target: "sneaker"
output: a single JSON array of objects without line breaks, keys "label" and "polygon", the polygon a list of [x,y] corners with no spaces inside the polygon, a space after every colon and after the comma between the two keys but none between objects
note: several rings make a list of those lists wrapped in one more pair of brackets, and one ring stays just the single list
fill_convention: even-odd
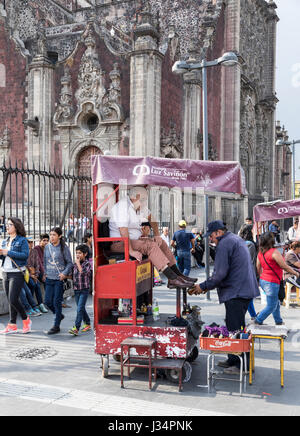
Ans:
[{"label": "sneaker", "polygon": [[74,336],[78,336],[79,332],[79,330],[74,326],[73,328],[69,330],[69,333],[73,335]]},{"label": "sneaker", "polygon": [[287,282],[288,282],[292,284],[296,287],[299,288],[300,286],[298,282],[297,284],[296,278],[297,280],[296,276],[293,276],[289,278],[288,277]]},{"label": "sneaker", "polygon": [[277,325],[275,326],[284,326],[285,324],[283,321],[275,324]]},{"label": "sneaker", "polygon": [[31,332],[31,327],[32,323],[29,317],[28,316],[27,320],[23,321],[23,334],[26,334]]},{"label": "sneaker", "polygon": [[230,366],[229,368],[225,368],[224,371],[225,374],[234,375],[240,375],[240,368],[239,368],[235,366]]},{"label": "sneaker", "polygon": [[15,333],[19,330],[18,329],[16,324],[8,324],[6,328],[4,330],[0,331],[0,334],[10,334]]},{"label": "sneaker", "polygon": [[34,315],[32,316],[41,316],[42,314],[38,307],[38,306],[34,308],[33,309]]},{"label": "sneaker", "polygon": [[42,314],[43,313],[48,313],[48,311],[45,306],[44,304],[40,304],[38,307]]},{"label": "sneaker", "polygon": [[86,333],[90,331],[91,331],[91,326],[86,324],[85,324],[81,330],[82,333]]},{"label": "sneaker", "polygon": [[47,333],[48,335],[52,335],[56,334],[60,332],[60,328],[56,326],[53,326]]},{"label": "sneaker", "polygon": [[34,309],[30,309],[30,310],[26,312],[27,317],[33,316],[37,316],[33,310]]}]

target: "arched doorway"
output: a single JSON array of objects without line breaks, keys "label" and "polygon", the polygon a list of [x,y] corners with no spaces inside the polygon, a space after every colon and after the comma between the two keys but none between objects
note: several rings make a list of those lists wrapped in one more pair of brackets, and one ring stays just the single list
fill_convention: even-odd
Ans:
[{"label": "arched doorway", "polygon": [[[79,181],[78,186],[78,212],[77,216],[80,217],[80,214],[84,214],[90,221],[91,217],[92,190],[91,182],[85,179]],[[90,146],[83,149],[79,154],[77,158],[77,172],[79,177],[87,178],[91,178],[91,155],[97,155],[102,154],[100,149],[94,146]]]}]

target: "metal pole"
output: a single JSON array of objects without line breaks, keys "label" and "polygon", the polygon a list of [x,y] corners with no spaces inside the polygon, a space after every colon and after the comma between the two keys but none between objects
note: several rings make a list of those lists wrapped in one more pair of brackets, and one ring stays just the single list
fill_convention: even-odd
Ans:
[{"label": "metal pole", "polygon": [[293,165],[292,182],[292,198],[295,199],[295,159],[296,161],[295,152],[295,142],[293,139],[292,146],[293,161]]},{"label": "metal pole", "polygon": [[[205,161],[208,160],[208,123],[207,100],[207,73],[206,62],[207,61],[203,60],[202,65],[202,95],[203,103],[202,101],[203,109],[203,158]],[[208,279],[210,274],[209,261],[209,242],[208,238],[205,238],[205,262],[206,280]],[[204,231],[206,231],[208,223],[208,196],[206,193],[204,196]],[[206,296],[207,300],[210,300],[210,292],[207,292]]]}]

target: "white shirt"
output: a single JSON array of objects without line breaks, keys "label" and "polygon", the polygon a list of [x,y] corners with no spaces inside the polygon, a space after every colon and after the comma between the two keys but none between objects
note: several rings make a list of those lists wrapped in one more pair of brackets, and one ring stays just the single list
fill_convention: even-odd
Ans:
[{"label": "white shirt", "polygon": [[113,238],[121,237],[119,229],[123,227],[128,228],[129,236],[130,240],[136,240],[140,238],[142,233],[140,226],[142,222],[148,221],[148,216],[150,215],[150,211],[146,209],[141,212],[135,210],[133,204],[128,197],[124,197],[117,203],[112,207],[110,215],[111,215],[109,223],[110,237]]},{"label": "white shirt", "polygon": [[[4,272],[8,273],[12,272],[14,273],[16,272],[20,272],[20,270],[16,267],[8,256],[6,256],[2,267]],[[6,245],[6,249],[10,250],[11,246],[11,241],[8,241],[10,242]]]},{"label": "white shirt", "polygon": [[168,246],[170,245],[170,239],[168,235],[166,237],[163,232],[161,235],[161,238],[165,241]]},{"label": "white shirt", "polygon": [[295,229],[292,225],[288,231],[288,239],[291,241],[296,241],[297,239],[297,229]]}]

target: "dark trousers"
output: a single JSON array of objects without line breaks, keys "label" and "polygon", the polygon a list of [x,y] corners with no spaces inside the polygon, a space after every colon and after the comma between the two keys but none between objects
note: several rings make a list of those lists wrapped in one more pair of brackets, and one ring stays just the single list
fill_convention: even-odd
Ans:
[{"label": "dark trousers", "polygon": [[7,273],[3,272],[3,281],[4,287],[8,300],[9,304],[10,322],[12,324],[16,324],[17,318],[18,313],[19,313],[23,321],[27,319],[27,316],[24,308],[19,300],[22,288],[24,284],[24,277],[23,273],[19,272],[13,273]]},{"label": "dark trousers", "polygon": [[63,292],[64,294],[63,286],[63,282],[59,280],[54,280],[46,278],[45,287],[45,304],[55,315],[55,319],[54,326],[59,327],[62,319],[62,314]]},{"label": "dark trousers", "polygon": [[[225,302],[226,316],[225,321],[226,319],[226,327],[230,332],[237,331],[246,326],[245,316],[247,312],[251,299],[236,298]],[[228,362],[230,366],[235,366],[240,367],[240,360],[238,356],[232,355],[228,355]],[[249,356],[247,356],[247,360],[249,361]]]},{"label": "dark trousers", "polygon": [[42,293],[41,290],[39,281],[35,282],[33,278],[30,277],[28,284],[29,289],[30,288],[32,295],[36,297],[37,303],[39,305],[43,303]]},{"label": "dark trousers", "polygon": [[200,267],[203,261],[204,249],[201,247],[197,247],[199,248],[196,248],[194,253],[192,253],[195,259],[197,264],[198,264]]}]

